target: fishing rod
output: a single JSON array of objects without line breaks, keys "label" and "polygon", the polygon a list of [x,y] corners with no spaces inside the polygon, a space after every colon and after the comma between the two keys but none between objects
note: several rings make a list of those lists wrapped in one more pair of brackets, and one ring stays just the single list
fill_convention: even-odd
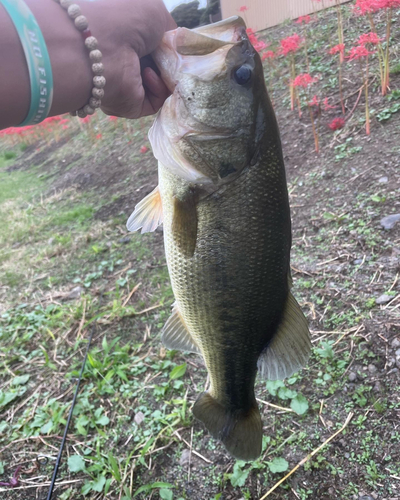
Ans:
[{"label": "fishing rod", "polygon": [[56,462],[54,468],[52,477],[51,482],[48,493],[47,500],[51,500],[59,468],[61,461],[63,451],[66,441],[70,423],[72,419],[73,412],[77,398],[80,386],[81,381],[85,367],[91,343],[95,329],[95,325],[92,325],[91,331],[88,342],[84,359],[82,365],[79,377],[77,383],[75,392],[70,410],[59,450]]}]

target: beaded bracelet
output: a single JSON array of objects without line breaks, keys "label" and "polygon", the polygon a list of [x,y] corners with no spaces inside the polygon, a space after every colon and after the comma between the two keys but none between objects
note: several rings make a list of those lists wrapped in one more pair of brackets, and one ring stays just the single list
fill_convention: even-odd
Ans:
[{"label": "beaded bracelet", "polygon": [[82,15],[80,7],[71,0],[54,0],[58,3],[66,10],[69,16],[74,22],[75,26],[81,33],[83,37],[85,45],[89,52],[89,56],[92,63],[93,81],[92,96],[87,104],[76,111],[69,112],[73,116],[77,116],[84,119],[87,115],[93,115],[98,107],[99,109],[101,105],[101,100],[104,96],[104,87],[106,83],[106,79],[102,75],[104,71],[104,67],[102,61],[102,52],[98,48],[98,40],[93,36],[88,28],[88,22],[86,17]]}]

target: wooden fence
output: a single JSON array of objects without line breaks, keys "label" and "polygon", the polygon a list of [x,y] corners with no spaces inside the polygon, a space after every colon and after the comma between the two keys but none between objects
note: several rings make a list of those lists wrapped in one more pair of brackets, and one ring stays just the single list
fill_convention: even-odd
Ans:
[{"label": "wooden fence", "polygon": [[[220,0],[221,5],[222,17],[224,19],[231,16],[240,15],[245,19],[247,25],[257,31],[279,24],[288,19],[295,19],[301,16],[335,5],[335,2],[331,0],[323,0],[319,1],[315,0]],[[246,11],[240,12],[242,6],[248,7]],[[341,3],[345,3],[350,0],[340,0]]]}]

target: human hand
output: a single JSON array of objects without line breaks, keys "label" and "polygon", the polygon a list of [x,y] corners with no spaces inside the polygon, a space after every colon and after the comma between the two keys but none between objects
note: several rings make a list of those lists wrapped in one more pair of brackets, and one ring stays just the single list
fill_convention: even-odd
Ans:
[{"label": "human hand", "polygon": [[99,48],[103,53],[104,74],[106,81],[105,94],[102,100],[102,109],[106,114],[129,118],[136,118],[156,113],[170,93],[164,83],[152,67],[151,53],[159,44],[165,32],[176,27],[174,20],[168,12],[162,0],[98,0],[94,2],[84,1],[79,2],[83,13],[88,19],[90,29],[99,42]]}]

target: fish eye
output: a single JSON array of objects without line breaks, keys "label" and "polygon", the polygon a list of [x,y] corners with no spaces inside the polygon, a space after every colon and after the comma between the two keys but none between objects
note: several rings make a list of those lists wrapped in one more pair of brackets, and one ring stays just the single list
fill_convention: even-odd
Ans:
[{"label": "fish eye", "polygon": [[248,66],[244,65],[234,70],[234,71],[233,75],[235,80],[239,85],[243,85],[247,84],[250,80],[252,75],[252,71],[251,70]]}]

